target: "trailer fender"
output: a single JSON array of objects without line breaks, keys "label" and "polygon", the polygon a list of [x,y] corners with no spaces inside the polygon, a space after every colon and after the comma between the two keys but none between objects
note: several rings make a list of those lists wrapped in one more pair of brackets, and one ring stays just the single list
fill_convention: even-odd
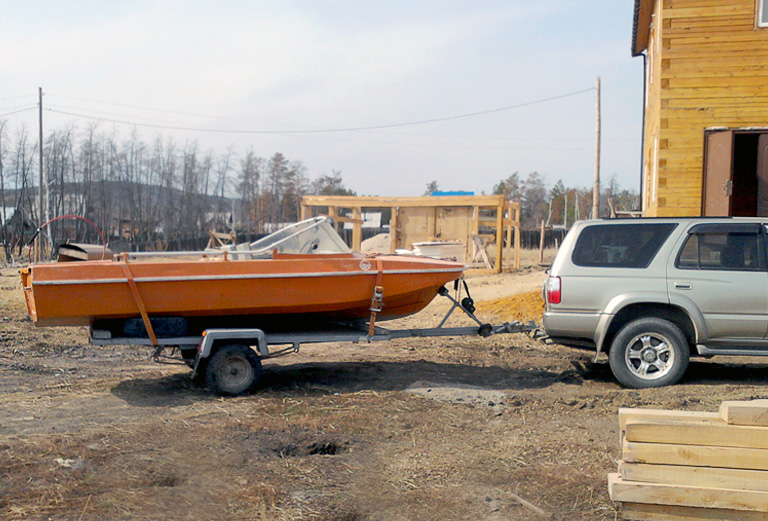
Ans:
[{"label": "trailer fender", "polygon": [[203,337],[198,347],[198,360],[208,358],[212,353],[213,348],[217,341],[240,341],[249,345],[255,345],[257,351],[260,356],[269,356],[269,351],[265,333],[262,330],[254,328],[245,328],[243,329],[209,329],[203,332]]}]

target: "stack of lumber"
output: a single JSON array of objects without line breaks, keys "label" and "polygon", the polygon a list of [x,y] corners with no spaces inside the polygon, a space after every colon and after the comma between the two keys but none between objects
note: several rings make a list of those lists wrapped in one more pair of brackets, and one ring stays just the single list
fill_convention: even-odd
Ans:
[{"label": "stack of lumber", "polygon": [[623,408],[619,410],[622,450],[618,473],[609,474],[609,491],[612,501],[621,502],[624,520],[671,521],[715,520],[738,521],[768,520],[768,400],[722,402],[718,413]]}]

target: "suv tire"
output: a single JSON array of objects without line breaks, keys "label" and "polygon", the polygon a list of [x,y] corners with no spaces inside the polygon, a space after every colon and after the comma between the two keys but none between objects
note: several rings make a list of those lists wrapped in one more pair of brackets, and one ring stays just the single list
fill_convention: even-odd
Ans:
[{"label": "suv tire", "polygon": [[643,318],[627,323],[618,333],[612,342],[609,354],[610,367],[614,375],[624,386],[632,388],[643,388],[660,387],[675,384],[681,379],[688,366],[690,354],[689,347],[680,328],[670,321],[658,318]]}]

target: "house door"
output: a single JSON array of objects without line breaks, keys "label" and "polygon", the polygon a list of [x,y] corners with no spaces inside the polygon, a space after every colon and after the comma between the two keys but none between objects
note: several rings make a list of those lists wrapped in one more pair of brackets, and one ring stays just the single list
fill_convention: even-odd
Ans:
[{"label": "house door", "polygon": [[768,134],[760,134],[758,139],[757,156],[757,216],[768,216]]},{"label": "house door", "polygon": [[703,216],[729,216],[732,190],[732,167],[733,131],[719,131],[706,134],[704,194],[703,203]]},{"label": "house door", "polygon": [[706,132],[704,191],[702,203],[702,214],[706,216],[768,216],[768,131],[727,130]]}]

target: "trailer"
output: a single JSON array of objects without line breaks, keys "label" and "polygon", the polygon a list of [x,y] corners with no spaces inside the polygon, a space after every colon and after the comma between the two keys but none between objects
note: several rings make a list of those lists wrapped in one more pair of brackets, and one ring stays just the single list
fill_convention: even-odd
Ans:
[{"label": "trailer", "polygon": [[[371,308],[371,318],[366,322],[330,323],[320,327],[306,327],[299,323],[290,331],[272,331],[262,327],[226,327],[205,329],[200,336],[157,338],[153,341],[149,338],[115,337],[108,331],[91,327],[89,338],[91,344],[100,346],[113,345],[138,345],[155,346],[153,361],[160,362],[181,358],[192,370],[192,377],[204,382],[214,392],[221,395],[241,395],[254,387],[262,372],[262,361],[299,352],[302,344],[338,342],[367,343],[406,338],[471,336],[487,337],[498,334],[527,333],[537,338],[542,335],[541,328],[534,323],[508,322],[498,325],[485,324],[475,316],[475,305],[464,282],[467,297],[461,298],[461,285],[455,283],[453,296],[445,286],[439,291],[439,295],[450,300],[453,304],[436,327],[409,329],[388,329],[374,324],[378,309],[374,295]],[[474,322],[476,326],[456,327],[445,327],[446,323],[455,310],[460,310]]]}]

